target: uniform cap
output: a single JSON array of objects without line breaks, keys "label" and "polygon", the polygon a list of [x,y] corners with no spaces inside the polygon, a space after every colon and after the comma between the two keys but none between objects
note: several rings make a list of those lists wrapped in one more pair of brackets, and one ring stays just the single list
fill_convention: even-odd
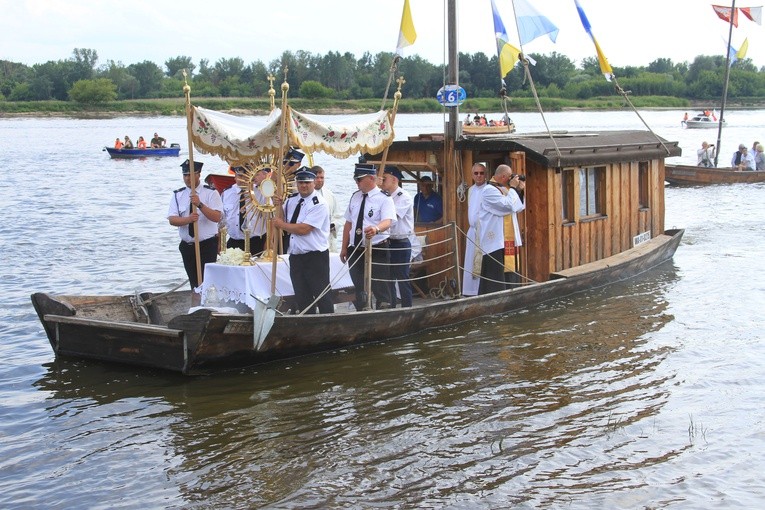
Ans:
[{"label": "uniform cap", "polygon": [[303,166],[298,169],[295,175],[296,182],[312,182],[316,179],[316,175],[308,169],[308,167]]},{"label": "uniform cap", "polygon": [[[180,165],[182,169],[182,173],[185,174],[189,174],[190,172],[190,161],[187,159]],[[201,172],[201,170],[203,166],[203,162],[194,161],[194,166],[195,172]]]},{"label": "uniform cap", "polygon": [[354,178],[358,180],[359,179],[367,176],[376,174],[376,170],[374,166],[370,164],[364,163],[359,163],[355,165]]},{"label": "uniform cap", "polygon": [[403,181],[403,175],[402,173],[397,167],[393,166],[386,166],[384,170],[384,173],[389,174],[395,177],[399,180],[399,182]]},{"label": "uniform cap", "polygon": [[283,163],[285,164],[291,162],[301,162],[305,154],[297,149],[291,147],[285,156]]}]

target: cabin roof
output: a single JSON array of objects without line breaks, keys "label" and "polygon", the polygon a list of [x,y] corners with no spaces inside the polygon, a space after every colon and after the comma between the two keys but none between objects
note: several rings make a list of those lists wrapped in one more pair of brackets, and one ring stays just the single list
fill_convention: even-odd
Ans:
[{"label": "cabin roof", "polygon": [[[496,151],[524,151],[529,159],[545,167],[581,166],[640,160],[661,159],[669,157],[680,156],[682,152],[677,142],[670,142],[647,131],[637,130],[623,131],[597,131],[579,132],[561,131],[553,132],[554,140],[546,133],[486,135],[472,135],[461,138],[454,143],[457,150]],[[426,135],[418,137],[412,137],[407,141],[397,141],[391,146],[391,150],[406,150],[429,149],[435,150],[442,145],[443,135]]]}]

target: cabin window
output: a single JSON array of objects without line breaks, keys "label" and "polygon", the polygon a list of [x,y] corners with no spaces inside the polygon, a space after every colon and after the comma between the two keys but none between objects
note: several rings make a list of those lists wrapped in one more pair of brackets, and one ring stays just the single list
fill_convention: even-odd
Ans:
[{"label": "cabin window", "polygon": [[587,167],[579,169],[579,211],[580,217],[589,217],[604,214],[605,178],[605,167]]},{"label": "cabin window", "polygon": [[639,182],[639,209],[647,209],[650,207],[649,198],[649,179],[648,162],[639,162],[639,172],[638,176]]},{"label": "cabin window", "polygon": [[566,169],[562,171],[562,218],[564,223],[572,223],[575,221],[573,203],[574,205],[574,169]]}]

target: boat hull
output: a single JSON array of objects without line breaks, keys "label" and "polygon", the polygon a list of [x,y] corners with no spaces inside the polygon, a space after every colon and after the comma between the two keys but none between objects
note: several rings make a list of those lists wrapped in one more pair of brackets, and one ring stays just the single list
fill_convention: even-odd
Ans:
[{"label": "boat hull", "polygon": [[[91,359],[176,371],[186,374],[196,374],[251,365],[310,353],[401,337],[483,316],[509,312],[635,276],[671,259],[685,231],[673,229],[621,254],[595,262],[552,274],[550,280],[488,295],[451,299],[413,307],[342,314],[310,315],[305,316],[281,315],[276,317],[272,327],[259,349],[253,346],[253,315],[215,313],[209,310],[173,316],[171,310],[180,311],[189,301],[188,293],[179,292],[160,298],[143,308],[150,324],[137,322],[135,318],[135,301],[129,296],[58,298],[42,293],[32,294],[32,302],[57,356]],[[99,310],[105,318],[88,318],[88,311]],[[150,301],[152,294],[142,294],[141,300]]]},{"label": "boat hull", "polygon": [[510,125],[496,126],[488,126],[466,125],[462,125],[462,135],[480,135],[503,134],[508,134],[516,132],[515,125],[511,123]]},{"label": "boat hull", "polygon": [[697,166],[685,165],[673,165],[667,164],[665,167],[665,180],[671,184],[676,185],[703,185],[765,182],[765,171],[737,171],[730,168],[709,168]]},{"label": "boat hull", "polygon": [[108,147],[104,147],[104,150],[107,151],[111,158],[116,159],[133,159],[153,157],[175,157],[179,156],[180,150],[180,146],[177,144],[173,144],[169,147],[161,148],[153,148],[139,149],[135,148],[131,149],[117,149]]}]

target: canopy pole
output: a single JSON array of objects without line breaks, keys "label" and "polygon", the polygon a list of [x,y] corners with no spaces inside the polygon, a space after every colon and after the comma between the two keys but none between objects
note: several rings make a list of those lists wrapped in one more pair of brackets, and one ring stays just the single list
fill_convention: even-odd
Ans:
[{"label": "canopy pole", "polygon": [[[183,91],[185,96],[185,100],[187,123],[187,130],[189,153],[189,173],[191,185],[191,191],[190,198],[196,196],[196,187],[197,187],[193,154],[193,113],[190,98],[190,87],[187,82],[187,71],[183,69],[184,82]],[[201,267],[198,222],[194,230],[194,243],[196,263],[197,280],[200,286],[203,281],[203,277]],[[198,213],[197,206],[191,202],[192,213]]]},{"label": "canopy pole", "polygon": [[[391,114],[390,115],[390,126],[392,131],[394,125],[399,102],[402,96],[401,89],[405,81],[402,75],[397,80],[398,86],[396,91],[394,94],[394,101]],[[378,169],[377,174],[377,178],[380,179],[383,177],[385,167],[390,146],[388,144],[383,151],[380,167]]]},{"label": "canopy pole", "polygon": [[[284,68],[284,80],[281,86],[282,96],[282,115],[280,133],[280,153],[277,158],[277,176],[276,189],[280,190],[284,189],[285,176],[283,175],[284,169],[284,163],[285,145],[287,137],[287,120],[289,113],[287,110],[287,95],[289,88],[287,77],[288,67]],[[281,243],[281,235],[276,236],[278,231],[271,221],[271,227],[268,236],[273,239],[272,245],[274,249],[272,262],[271,281],[271,294],[274,295],[276,291],[276,283],[278,256],[279,251],[278,248]],[[280,205],[278,215],[282,216],[283,210]],[[282,199],[283,201],[287,198],[283,195]]]}]

